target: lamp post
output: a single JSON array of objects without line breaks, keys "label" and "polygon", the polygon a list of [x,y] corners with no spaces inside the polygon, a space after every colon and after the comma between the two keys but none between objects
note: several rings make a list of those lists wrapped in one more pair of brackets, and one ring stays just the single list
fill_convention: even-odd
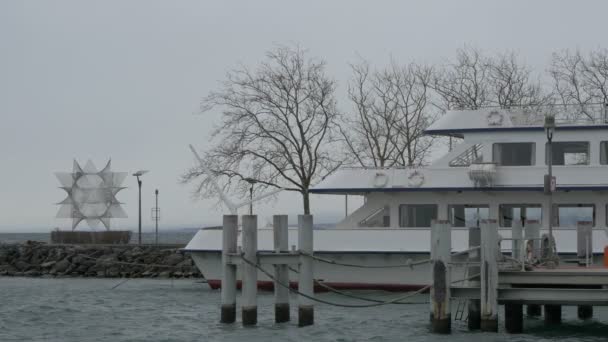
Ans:
[{"label": "lamp post", "polygon": [[159,190],[157,189],[155,189],[155,207],[154,211],[155,229],[155,244],[158,245],[158,222],[160,218],[160,210],[158,206],[158,200]]},{"label": "lamp post", "polygon": [[256,182],[258,181],[252,178],[245,178],[244,180],[250,184],[250,190],[249,188],[250,198],[250,207],[249,214],[252,215],[253,215],[253,187]]},{"label": "lamp post", "polygon": [[142,175],[148,172],[147,170],[142,170],[138,171],[133,174],[137,179],[139,191],[139,197],[138,195],[139,200],[138,213],[138,244],[141,245],[141,234],[142,234],[141,230],[142,224],[141,226],[142,221],[141,206],[141,196],[142,182],[140,178]]},{"label": "lamp post", "polygon": [[549,218],[548,223],[550,242],[549,256],[553,257],[553,252],[554,248],[553,243],[554,243],[553,230],[553,195],[554,187],[556,187],[556,182],[552,174],[552,140],[556,125],[554,116],[545,116],[544,128],[547,138],[547,150],[546,148],[547,158],[548,174],[545,175],[544,184],[544,192],[549,196],[548,200],[549,204],[548,211]]}]

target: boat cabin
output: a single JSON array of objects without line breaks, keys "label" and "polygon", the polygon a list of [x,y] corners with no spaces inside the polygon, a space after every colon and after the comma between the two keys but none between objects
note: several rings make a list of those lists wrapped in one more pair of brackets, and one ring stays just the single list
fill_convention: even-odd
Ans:
[{"label": "boat cabin", "polygon": [[488,109],[465,111],[449,111],[426,130],[426,134],[456,137],[461,141],[450,151],[425,168],[342,168],[311,189],[311,193],[355,195],[365,196],[364,204],[339,223],[336,228],[429,229],[432,219],[449,219],[455,228],[477,226],[480,220],[489,218],[497,219],[501,228],[510,228],[514,221],[539,220],[545,230],[549,225],[549,196],[544,191],[544,177],[548,171],[549,151],[551,149],[552,170],[556,180],[555,192],[551,195],[553,206],[553,226],[557,229],[574,229],[578,221],[592,221],[594,228],[603,229],[607,226],[608,186],[608,128],[606,108],[601,105],[596,115],[575,115],[571,112],[555,116],[556,126],[549,149],[548,140],[543,124],[546,113],[511,109]]}]

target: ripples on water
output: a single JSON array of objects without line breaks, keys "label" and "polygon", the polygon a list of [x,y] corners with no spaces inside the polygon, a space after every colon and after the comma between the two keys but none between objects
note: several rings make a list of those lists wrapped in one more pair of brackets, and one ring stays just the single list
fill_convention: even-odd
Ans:
[{"label": "ripples on water", "polygon": [[[219,325],[219,292],[210,290],[206,285],[190,280],[165,280],[151,279],[131,280],[112,290],[121,279],[80,279],[0,278],[0,341],[218,341],[477,341],[552,341],[557,339],[571,341],[608,341],[608,309],[595,307],[595,320],[584,322],[577,321],[575,307],[564,307],[564,324],[556,328],[546,328],[540,320],[526,320],[526,334],[516,335],[481,333],[468,333],[463,322],[453,322],[453,334],[444,336],[428,334],[428,304],[398,305],[364,309],[349,309],[318,305],[315,312],[316,325],[302,329],[296,326],[295,296],[292,300],[292,323],[273,324],[273,293],[262,292],[258,299],[259,303],[258,326],[246,329],[239,323],[231,325]],[[370,292],[365,295],[380,298],[388,298],[396,294]],[[345,302],[344,298],[329,294],[320,294],[324,299]],[[424,295],[417,299],[425,300]]]}]

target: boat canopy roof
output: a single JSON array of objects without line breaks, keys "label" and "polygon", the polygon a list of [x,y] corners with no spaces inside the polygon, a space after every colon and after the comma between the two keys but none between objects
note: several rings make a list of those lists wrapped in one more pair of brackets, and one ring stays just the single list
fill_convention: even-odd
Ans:
[{"label": "boat canopy roof", "polygon": [[463,137],[464,133],[471,132],[507,130],[543,130],[544,117],[548,115],[555,117],[557,125],[556,129],[608,129],[608,107],[604,105],[590,105],[583,108],[579,107],[573,109],[569,106],[545,106],[534,108],[516,108],[512,109],[486,108],[474,110],[449,110],[439,119],[428,127],[425,134]]}]

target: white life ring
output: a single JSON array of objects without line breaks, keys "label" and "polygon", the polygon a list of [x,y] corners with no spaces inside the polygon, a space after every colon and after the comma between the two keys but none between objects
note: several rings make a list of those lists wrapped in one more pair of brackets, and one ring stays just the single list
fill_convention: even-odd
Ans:
[{"label": "white life ring", "polygon": [[503,122],[503,115],[498,111],[494,110],[489,113],[486,118],[489,126],[501,126]]},{"label": "white life ring", "polygon": [[409,175],[408,180],[408,185],[411,187],[420,187],[424,182],[424,176],[421,172],[417,171],[414,171]]},{"label": "white life ring", "polygon": [[377,172],[374,178],[374,179],[373,183],[374,187],[385,187],[388,182],[388,177],[386,174],[381,172]]}]

